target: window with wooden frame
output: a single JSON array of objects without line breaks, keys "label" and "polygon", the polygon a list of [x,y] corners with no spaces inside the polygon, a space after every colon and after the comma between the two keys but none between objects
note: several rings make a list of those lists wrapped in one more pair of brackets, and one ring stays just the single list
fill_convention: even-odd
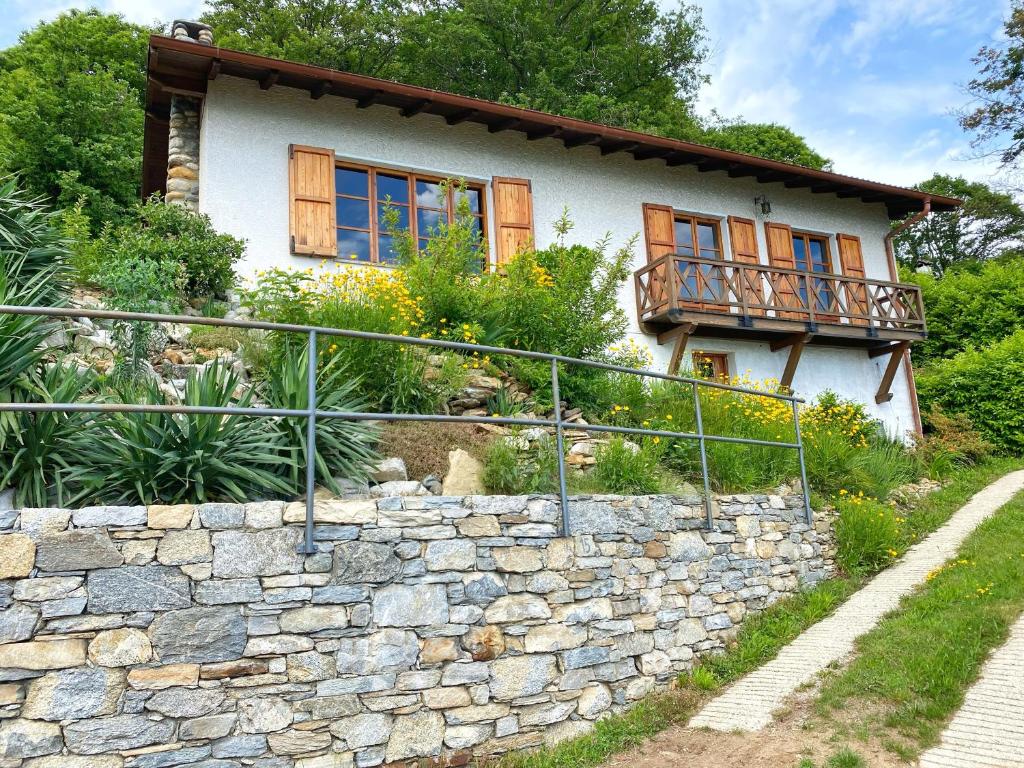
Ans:
[{"label": "window with wooden frame", "polygon": [[338,257],[355,262],[391,265],[397,261],[392,232],[408,230],[421,250],[436,235],[442,225],[451,225],[465,200],[472,227],[480,241],[486,243],[486,203],[484,185],[468,182],[464,189],[444,188],[442,178],[420,174],[346,163],[337,163],[335,170],[336,217]]},{"label": "window with wooden frame", "polygon": [[[674,213],[674,232],[676,252],[682,255],[708,260],[719,261],[723,260],[723,247],[720,220],[679,213]],[[725,285],[721,277],[716,275],[717,271],[714,267],[700,266],[701,278],[699,287],[697,275],[692,271],[683,279],[682,293],[684,297],[713,304],[725,298]],[[703,308],[710,309],[715,307],[705,305]]]},{"label": "window with wooden frame", "polygon": [[[792,231],[794,268],[809,273],[834,273],[829,240],[827,236],[806,232]],[[815,280],[815,292],[816,296],[815,311],[826,311],[834,308],[835,298],[830,285],[826,280]],[[800,294],[803,304],[807,306],[808,301],[806,281],[801,281]]]},{"label": "window with wooden frame", "polygon": [[710,380],[723,381],[728,381],[730,377],[728,361],[728,356],[723,353],[712,353],[695,350],[692,354],[692,368],[696,377]]}]

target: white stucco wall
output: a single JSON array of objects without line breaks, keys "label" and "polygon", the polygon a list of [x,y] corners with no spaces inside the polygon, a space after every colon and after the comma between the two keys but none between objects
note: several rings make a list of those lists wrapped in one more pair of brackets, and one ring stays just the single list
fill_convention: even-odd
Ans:
[{"label": "white stucco wall", "polygon": [[[637,161],[625,152],[602,157],[596,147],[567,149],[557,140],[528,141],[520,132],[489,133],[484,126],[468,123],[449,127],[440,116],[421,115],[407,120],[390,107],[356,108],[351,100],[335,98],[310,99],[308,92],[279,87],[262,92],[254,81],[220,77],[210,82],[202,122],[200,170],[200,206],[218,229],[248,240],[247,257],[240,270],[246,275],[275,266],[313,267],[320,262],[288,254],[288,145],[294,143],[335,149],[338,158],[482,181],[501,176],[529,178],[532,183],[536,243],[542,248],[554,239],[553,225],[567,206],[574,226],[570,239],[590,245],[607,234],[614,249],[637,237],[633,269],[644,265],[642,203],[656,203],[709,216],[755,216],[753,197],[766,194],[772,202],[772,220],[831,236],[834,259],[836,231],[861,237],[867,278],[890,279],[882,238],[890,226],[883,206],[743,179],[731,179],[723,172],[700,173],[692,166],[669,168],[661,160]],[[810,400],[825,388],[867,404],[895,436],[914,428],[910,397],[903,371],[897,372],[892,402],[876,407],[874,397],[886,358],[870,359],[865,350],[814,346],[805,349],[794,383],[795,391]],[[689,349],[729,353],[733,374],[749,370],[754,378],[781,377],[787,353],[771,353],[766,343],[694,338]],[[630,334],[650,347],[658,367],[665,370],[671,350],[640,331],[636,316],[633,284],[630,280],[623,288],[620,301],[630,321]],[[766,255],[763,227],[757,226],[760,252]],[[728,227],[721,228],[728,253]]]}]

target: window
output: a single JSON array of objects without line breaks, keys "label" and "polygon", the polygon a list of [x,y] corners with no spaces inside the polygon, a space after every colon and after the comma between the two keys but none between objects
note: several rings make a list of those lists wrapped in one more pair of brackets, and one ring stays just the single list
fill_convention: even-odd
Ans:
[{"label": "window", "polygon": [[723,381],[729,380],[729,368],[727,355],[723,353],[712,353],[697,351],[692,354],[692,365],[695,376],[704,379]]},{"label": "window", "polygon": [[[677,253],[694,258],[720,261],[723,257],[720,223],[716,220],[676,214],[674,221],[674,233]],[[702,266],[703,285],[698,292],[697,276],[691,272],[688,276],[684,277],[681,292],[684,298],[702,301],[715,302],[723,300],[725,296],[724,281],[719,277],[711,277],[715,272],[714,267]],[[686,265],[682,263],[681,268],[685,269]]]},{"label": "window", "polygon": [[[795,268],[810,273],[833,273],[828,237],[808,233],[792,232]],[[815,290],[817,297],[814,311],[826,311],[834,308],[835,300],[829,281],[819,279],[815,281]],[[800,295],[803,303],[806,307],[808,301],[806,280],[801,280]]]},{"label": "window", "polygon": [[467,202],[474,230],[481,241],[486,239],[484,193],[482,184],[467,184],[465,190],[443,189],[439,178],[368,167],[340,164],[335,168],[338,258],[364,263],[393,264],[397,261],[393,237],[385,216],[389,208],[394,211],[393,230],[409,230],[422,250],[442,225],[451,224],[463,198]]}]

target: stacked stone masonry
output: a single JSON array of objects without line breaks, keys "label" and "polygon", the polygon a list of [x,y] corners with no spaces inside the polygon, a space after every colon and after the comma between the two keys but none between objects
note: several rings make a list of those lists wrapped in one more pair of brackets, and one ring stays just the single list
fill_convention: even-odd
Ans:
[{"label": "stacked stone masonry", "polygon": [[456,766],[482,755],[538,746],[587,732],[600,717],[628,706],[692,666],[694,656],[723,648],[747,615],[831,572],[832,538],[827,520],[803,525],[800,496],[719,496],[715,531],[702,530],[704,511],[699,499],[672,497],[584,497],[571,501],[572,537],[559,537],[559,505],[550,497],[390,497],[372,500],[323,500],[316,503],[316,555],[299,555],[304,504],[281,502],[0,511],[0,768],[239,768],[329,768],[407,764],[420,758],[441,758]]}]

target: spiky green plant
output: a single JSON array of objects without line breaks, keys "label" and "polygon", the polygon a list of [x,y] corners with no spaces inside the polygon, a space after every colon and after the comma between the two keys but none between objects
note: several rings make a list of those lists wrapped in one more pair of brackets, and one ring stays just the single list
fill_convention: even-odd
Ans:
[{"label": "spiky green plant", "polygon": [[[7,413],[9,428],[1,431],[4,473],[0,477],[0,487],[13,486],[16,490],[16,506],[44,507],[54,503],[65,506],[73,502],[75,495],[63,480],[81,458],[80,451],[95,425],[95,415],[86,413],[36,412]],[[81,402],[88,399],[96,384],[96,375],[90,370],[80,371],[74,367],[57,364],[27,375],[21,385],[12,389],[12,402],[57,403]]]},{"label": "spiky green plant", "polygon": [[[341,490],[335,479],[339,475],[355,480],[365,478],[369,467],[379,458],[374,449],[380,431],[366,422],[324,418],[316,422],[316,476],[318,482],[337,493]],[[308,352],[305,346],[287,342],[280,356],[270,368],[262,390],[263,398],[271,408],[300,410],[308,408]],[[361,412],[367,410],[367,402],[358,394],[359,380],[351,376],[340,356],[330,357],[317,373],[317,410],[351,412]],[[275,422],[281,443],[289,451],[296,451],[295,458],[283,466],[285,479],[297,490],[303,483],[306,451],[307,421],[303,418],[284,418]]]},{"label": "spiky green plant", "polygon": [[[225,500],[239,502],[274,495],[287,495],[292,489],[281,476],[284,465],[295,460],[284,450],[280,434],[264,419],[240,415],[146,413],[118,413],[101,420],[99,432],[75,441],[81,452],[83,465],[69,474],[69,480],[81,483],[90,497],[109,503],[181,503]],[[183,402],[185,406],[248,407],[253,399],[251,389],[236,398],[239,380],[229,367],[216,360],[187,380]],[[162,405],[164,398],[157,386],[150,382],[133,391],[121,393],[123,401]]]},{"label": "spiky green plant", "polygon": [[16,178],[9,176],[0,178],[0,257],[3,261],[3,269],[16,294],[24,287],[32,286],[33,303],[38,306],[63,304],[67,296],[70,271],[68,243],[62,231],[59,215],[48,208],[41,199],[33,199],[18,187]]}]

